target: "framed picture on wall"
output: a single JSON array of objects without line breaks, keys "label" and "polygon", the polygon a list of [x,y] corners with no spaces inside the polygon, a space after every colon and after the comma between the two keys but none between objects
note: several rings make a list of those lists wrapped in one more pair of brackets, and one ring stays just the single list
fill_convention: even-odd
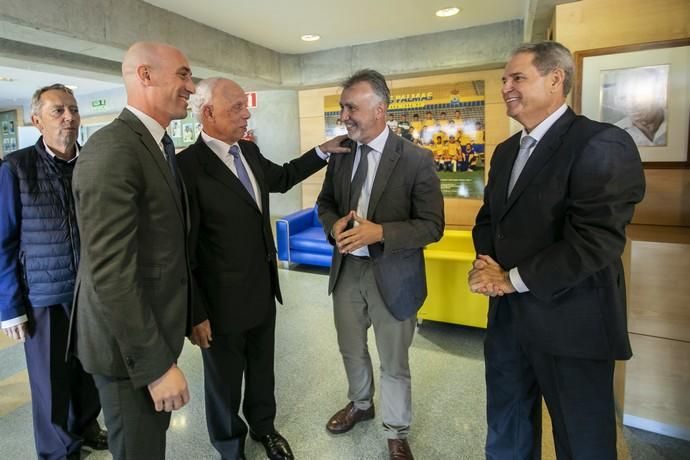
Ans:
[{"label": "framed picture on wall", "polygon": [[[482,200],[485,184],[485,103],[484,80],[469,80],[432,85],[391,88],[391,100],[388,107],[387,124],[391,131],[432,152],[443,195],[447,198]],[[348,133],[340,117],[339,95],[324,96],[325,138]]]},{"label": "framed picture on wall", "polygon": [[573,93],[573,106],[575,111],[596,120],[611,123],[620,127],[630,134],[637,145],[646,168],[690,168],[690,39],[675,40],[575,52],[576,72]]}]

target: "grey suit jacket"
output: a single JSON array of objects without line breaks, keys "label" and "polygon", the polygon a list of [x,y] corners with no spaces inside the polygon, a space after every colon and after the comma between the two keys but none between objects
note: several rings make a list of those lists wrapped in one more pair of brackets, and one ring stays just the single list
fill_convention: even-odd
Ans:
[{"label": "grey suit jacket", "polygon": [[144,386],[158,378],[175,362],[181,351],[188,321],[189,289],[189,269],[186,246],[184,193],[180,192],[157,142],[141,122],[125,108],[117,119],[94,134],[81,151],[73,176],[73,190],[81,239],[81,262],[78,270],[75,303],[72,315],[70,345],[76,341],[76,352],[85,369],[90,373],[120,378],[130,378],[136,387]]},{"label": "grey suit jacket", "polygon": [[[416,313],[423,303],[427,295],[423,251],[424,246],[441,238],[444,227],[444,208],[439,179],[436,173],[431,153],[394,134],[390,131],[372,187],[367,219],[383,226],[385,242],[369,245],[369,252],[373,260],[376,283],[391,314],[399,320],[407,319]],[[319,218],[329,239],[333,243],[330,233],[335,222],[349,212],[348,205],[356,145],[353,141],[350,154],[331,155],[322,189],[318,199]],[[334,246],[328,293],[333,291],[337,283],[343,257]]]}]

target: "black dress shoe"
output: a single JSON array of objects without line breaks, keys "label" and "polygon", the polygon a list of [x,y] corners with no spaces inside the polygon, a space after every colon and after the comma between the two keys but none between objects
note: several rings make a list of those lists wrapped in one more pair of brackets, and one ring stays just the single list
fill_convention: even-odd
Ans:
[{"label": "black dress shoe", "polygon": [[255,441],[262,443],[265,449],[267,455],[270,460],[294,460],[294,456],[286,439],[276,431],[262,436],[259,436],[250,431],[250,437]]},{"label": "black dress shoe", "polygon": [[99,451],[108,449],[108,442],[107,431],[102,429],[97,425],[95,429],[88,430],[82,435],[83,439],[82,448],[88,450],[95,450]]}]

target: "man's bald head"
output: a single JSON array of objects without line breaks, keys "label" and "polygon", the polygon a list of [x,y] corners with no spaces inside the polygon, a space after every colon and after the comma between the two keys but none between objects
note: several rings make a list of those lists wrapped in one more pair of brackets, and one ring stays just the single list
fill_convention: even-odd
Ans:
[{"label": "man's bald head", "polygon": [[137,42],[130,47],[123,58],[122,67],[122,72],[128,98],[128,104],[142,111],[155,119],[165,128],[171,120],[186,117],[187,98],[194,92],[194,85],[191,79],[191,70],[187,59],[179,49],[163,43],[153,42]]}]

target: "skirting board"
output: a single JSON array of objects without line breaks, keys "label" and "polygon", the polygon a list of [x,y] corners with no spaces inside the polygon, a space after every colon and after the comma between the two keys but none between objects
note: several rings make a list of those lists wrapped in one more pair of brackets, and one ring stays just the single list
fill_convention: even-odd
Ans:
[{"label": "skirting board", "polygon": [[628,414],[624,414],[623,419],[623,425],[644,430],[684,440],[690,441],[690,429],[684,427],[680,427]]}]

